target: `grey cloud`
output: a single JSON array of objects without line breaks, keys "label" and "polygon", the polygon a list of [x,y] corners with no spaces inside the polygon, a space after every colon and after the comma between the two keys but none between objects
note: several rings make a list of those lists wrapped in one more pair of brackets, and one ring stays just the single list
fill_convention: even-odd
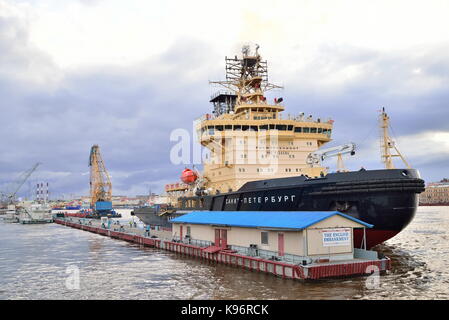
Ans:
[{"label": "grey cloud", "polygon": [[[113,183],[120,190],[130,190],[133,186],[142,184],[142,191],[146,190],[148,181],[178,180],[180,167],[171,167],[169,159],[170,144],[169,137],[171,130],[181,127],[190,130],[193,119],[205,112],[207,103],[207,80],[202,75],[206,70],[199,63],[202,58],[207,58],[207,45],[182,40],[166,54],[132,67],[121,67],[103,66],[65,75],[55,90],[50,90],[37,84],[33,86],[27,81],[0,74],[0,90],[2,94],[0,128],[2,136],[9,136],[6,147],[8,152],[2,153],[0,160],[0,174],[12,178],[37,160],[44,163],[42,170],[69,171],[71,175],[61,178],[46,177],[58,192],[86,192],[89,178],[80,174],[87,170],[87,159],[91,145],[96,143],[100,145],[105,162],[111,172],[118,171],[138,172],[126,178],[113,176]],[[30,63],[26,58],[34,53],[25,51],[27,36],[0,39],[3,48],[16,47],[23,48],[22,58],[14,68],[20,68]],[[57,70],[50,59],[42,62],[46,68]],[[4,49],[1,56],[15,55],[13,51]],[[197,94],[199,86],[203,87],[203,96]],[[7,28],[21,27],[10,22]],[[174,50],[183,54],[170,56]],[[10,62],[4,58],[0,67]],[[160,191],[163,186],[152,186]]]},{"label": "grey cloud", "polygon": [[[169,140],[170,132],[177,127],[191,130],[192,120],[211,110],[208,100],[210,91],[207,80],[224,78],[224,55],[232,56],[233,52],[216,52],[205,43],[189,38],[181,39],[163,54],[133,66],[126,67],[102,66],[65,74],[54,65],[51,58],[29,45],[26,27],[16,20],[0,20],[0,135],[4,138],[0,161],[0,187],[38,160],[44,163],[39,178],[45,181],[45,171],[71,173],[63,177],[48,175],[54,193],[87,193],[88,187],[87,163],[90,147],[98,143],[107,167],[111,172],[115,190],[126,193],[136,189],[145,194],[150,187],[154,191],[162,191],[163,183],[178,180],[182,165],[175,166],[170,163],[169,154],[172,144]],[[342,46],[328,46],[320,49],[320,55],[307,68],[283,75],[275,69],[276,78],[285,80],[286,88],[283,94],[288,113],[307,112],[323,118],[332,117],[335,121],[333,145],[350,141],[359,142],[361,150],[373,147],[377,134],[377,110],[383,106],[387,107],[392,119],[395,134],[400,136],[436,129],[449,131],[447,102],[449,93],[445,85],[430,91],[406,91],[412,68],[420,67],[423,75],[447,83],[448,47],[421,50],[417,57],[406,52],[383,55],[378,52]],[[321,87],[319,79],[350,65],[360,65],[364,73],[354,81],[347,82],[336,89]],[[435,180],[444,168],[444,160],[425,163],[411,158],[412,163],[421,165],[426,176]],[[381,166],[378,157],[348,160],[348,165],[355,169],[362,165],[369,168]],[[114,172],[129,172],[126,177]],[[45,76],[36,81],[36,74]],[[265,57],[271,62],[277,57]],[[14,71],[22,75],[17,77]]]},{"label": "grey cloud", "polygon": [[[297,113],[303,111],[321,118],[330,117],[335,120],[334,127],[333,140],[329,145],[335,145],[351,141],[356,142],[360,153],[364,158],[357,156],[347,160],[348,168],[357,169],[363,166],[367,168],[378,168],[382,166],[380,159],[378,119],[378,110],[385,106],[391,118],[392,134],[395,138],[432,131],[449,131],[449,108],[447,104],[449,100],[449,43],[434,46],[411,48],[407,51],[384,53],[364,49],[345,46],[327,46],[320,48],[317,58],[305,67],[287,75],[285,85],[284,99],[289,113]],[[443,164],[449,160],[442,149],[442,156],[434,157],[407,159],[421,171],[424,178],[430,181],[440,179],[446,169]],[[348,66],[357,66],[361,72],[353,79],[331,86],[325,86],[326,78]],[[328,160],[327,165],[335,168],[334,160]],[[424,90],[429,83],[438,84],[431,88]],[[420,74],[413,74],[414,69],[419,69]]]},{"label": "grey cloud", "polygon": [[[356,137],[366,134],[376,115],[376,111],[385,106],[390,115],[397,134],[402,135],[423,132],[427,130],[449,130],[449,123],[445,120],[449,115],[449,110],[447,103],[449,96],[449,72],[449,43],[438,47],[420,48],[411,48],[410,51],[396,52],[388,54],[350,47],[323,47],[319,58],[303,70],[299,70],[295,77],[288,79],[286,94],[290,111],[293,105],[295,109],[335,118],[336,139]],[[359,66],[362,71],[360,75],[340,86],[328,88],[319,84],[321,80],[348,66]],[[419,77],[437,81],[439,85],[427,91],[414,87],[414,82],[420,83]],[[412,71],[418,67],[422,72],[418,75],[413,75]]]}]

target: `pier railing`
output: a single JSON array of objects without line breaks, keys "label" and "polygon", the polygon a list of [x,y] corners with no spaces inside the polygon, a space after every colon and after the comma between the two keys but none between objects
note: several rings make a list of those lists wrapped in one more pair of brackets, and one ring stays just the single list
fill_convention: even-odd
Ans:
[{"label": "pier railing", "polygon": [[279,256],[277,251],[272,251],[258,248],[254,248],[232,245],[231,244],[230,249],[236,251],[240,254],[246,255],[248,256],[259,257],[263,259],[271,259],[275,258],[279,261],[295,264],[302,264],[303,261],[310,261],[310,258],[303,256],[296,255],[290,254],[284,254],[283,256]]}]

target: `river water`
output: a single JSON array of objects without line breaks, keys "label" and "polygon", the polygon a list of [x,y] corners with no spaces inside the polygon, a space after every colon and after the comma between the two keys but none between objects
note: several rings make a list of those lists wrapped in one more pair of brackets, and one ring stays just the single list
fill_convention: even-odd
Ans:
[{"label": "river water", "polygon": [[[449,207],[420,207],[414,220],[402,233],[375,249],[384,253],[392,259],[392,270],[379,278],[366,277],[308,282],[287,280],[264,274],[247,271],[228,266],[214,264],[178,256],[173,253],[152,249],[55,224],[37,225],[4,224],[0,218],[0,299],[217,299],[449,299]],[[126,221],[128,212],[123,212]]]}]

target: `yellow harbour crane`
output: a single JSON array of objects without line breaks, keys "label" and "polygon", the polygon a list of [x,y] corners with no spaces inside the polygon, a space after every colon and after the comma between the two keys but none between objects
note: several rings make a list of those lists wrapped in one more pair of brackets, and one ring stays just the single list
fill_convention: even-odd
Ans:
[{"label": "yellow harbour crane", "polygon": [[90,186],[91,208],[99,215],[105,215],[113,213],[112,206],[112,185],[108,171],[107,171],[100,153],[99,145],[93,145],[90,152],[89,162],[90,172]]}]

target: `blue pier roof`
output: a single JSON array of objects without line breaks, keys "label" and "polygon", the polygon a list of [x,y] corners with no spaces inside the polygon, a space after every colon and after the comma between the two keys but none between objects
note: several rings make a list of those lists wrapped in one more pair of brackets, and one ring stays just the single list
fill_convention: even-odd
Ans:
[{"label": "blue pier roof", "polygon": [[304,229],[330,217],[338,215],[358,223],[368,228],[372,228],[372,225],[337,211],[194,211],[171,220],[171,222],[176,223],[203,224],[243,227],[262,228]]}]

